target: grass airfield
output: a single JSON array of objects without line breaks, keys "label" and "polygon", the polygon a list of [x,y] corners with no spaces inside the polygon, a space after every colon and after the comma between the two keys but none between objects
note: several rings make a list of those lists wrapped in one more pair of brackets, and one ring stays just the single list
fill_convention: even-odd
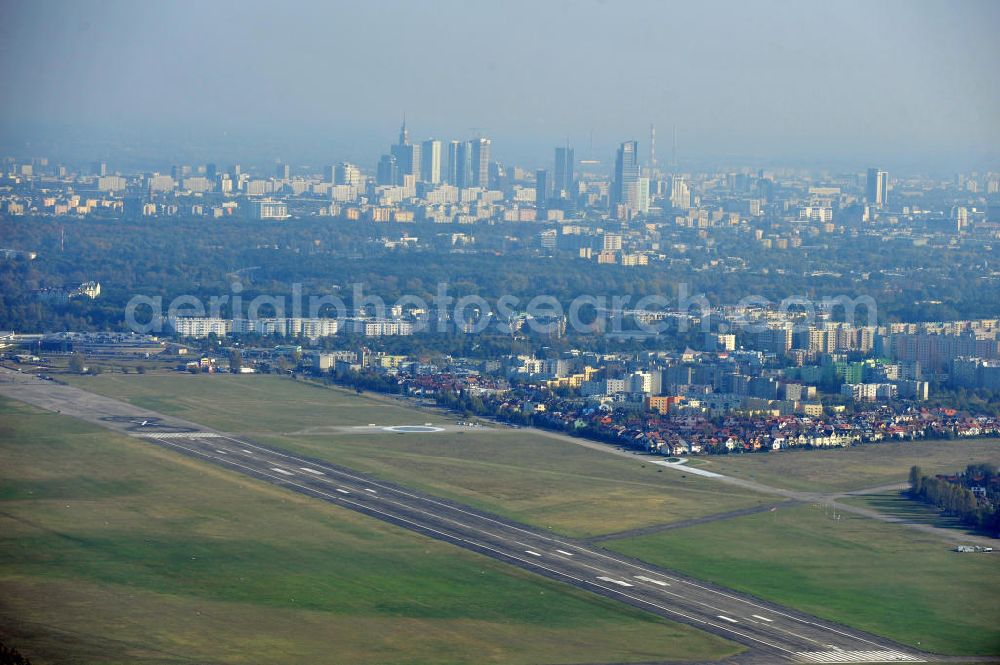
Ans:
[{"label": "grass airfield", "polygon": [[[73,377],[78,386],[229,431],[245,432],[261,441],[378,475],[388,480],[450,498],[571,536],[589,536],[672,522],[773,502],[774,498],[675,471],[661,471],[638,456],[634,461],[518,430],[445,432],[429,435],[322,431],[331,425],[410,424],[446,420],[396,403],[274,377],[225,377],[174,375]],[[997,555],[962,555],[949,551],[953,543],[906,528],[844,513],[837,520],[824,505],[801,505],[638,537],[607,541],[604,546],[655,563],[883,635],[925,650],[957,655],[1000,655],[996,597],[1000,597]],[[914,463],[929,471],[956,470],[971,462],[996,461],[1000,443],[994,440],[891,443],[847,449],[691,459],[698,467],[789,489],[836,493],[903,482]],[[878,495],[848,500],[875,508],[887,499]]]},{"label": "grass airfield", "polygon": [[[638,456],[633,461],[518,429],[497,428],[422,434],[397,434],[368,429],[367,424],[389,425],[435,423],[457,424],[456,420],[436,413],[432,415],[395,402],[273,376],[107,375],[71,378],[73,385],[226,431],[245,434],[262,442],[376,475],[383,479],[451,499],[568,536],[586,537],[681,520],[768,503],[774,498],[737,487],[720,487],[708,479],[667,471]],[[361,431],[314,432],[359,425]]]},{"label": "grass airfield", "polygon": [[740,651],[739,646],[366,517],[200,463],[73,419],[0,399],[0,540],[0,637],[38,663],[193,663],[351,662],[356,664],[637,662],[655,659],[714,660]]}]

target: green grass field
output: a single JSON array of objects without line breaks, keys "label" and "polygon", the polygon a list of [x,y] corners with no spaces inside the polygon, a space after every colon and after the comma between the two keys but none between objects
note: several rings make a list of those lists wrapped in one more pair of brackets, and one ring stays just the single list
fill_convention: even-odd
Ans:
[{"label": "green grass field", "polygon": [[351,426],[375,423],[382,425],[417,424],[427,420],[413,420],[422,416],[405,407],[343,390],[330,390],[318,384],[275,376],[208,374],[193,375],[173,372],[168,374],[105,374],[93,377],[66,375],[59,378],[82,388],[128,401],[141,407],[187,419],[224,431],[246,433],[288,433],[311,427],[330,425]]},{"label": "green grass field", "polygon": [[255,440],[364,471],[395,482],[571,536],[592,536],[717,513],[770,502],[772,497],[665,470],[643,460],[618,457],[522,430],[505,429],[429,434],[288,434],[323,426],[440,422],[446,418],[385,401],[277,377],[190,376],[180,375],[108,375],[73,378],[74,385],[227,431],[249,432]]},{"label": "green grass field", "polygon": [[903,491],[888,491],[867,495],[850,497],[840,500],[845,504],[860,506],[886,514],[902,518],[912,522],[926,524],[944,528],[955,529],[957,539],[964,533],[975,533],[975,530],[970,529],[956,518],[944,515],[935,507],[925,503],[909,499],[903,495]]},{"label": "green grass field", "polygon": [[609,548],[834,620],[934,652],[959,655],[1000,655],[1000,624],[997,620],[1000,609],[1000,560],[993,554],[960,554],[950,551],[946,542],[913,530],[844,513],[838,521],[823,506],[799,506],[632,539],[604,543]]},{"label": "green grass field", "polygon": [[711,636],[336,507],[249,479],[68,418],[0,399],[0,625],[0,637],[39,663],[484,663],[553,663],[715,659],[740,651],[739,647]]},{"label": "green grass field", "polygon": [[768,485],[790,489],[823,492],[848,491],[907,481],[910,467],[920,465],[925,473],[952,472],[963,469],[970,463],[989,462],[1000,464],[1000,439],[970,439],[880,443],[843,449],[821,450],[797,450],[774,453],[697,458],[693,461],[703,468],[727,475],[754,480]]}]

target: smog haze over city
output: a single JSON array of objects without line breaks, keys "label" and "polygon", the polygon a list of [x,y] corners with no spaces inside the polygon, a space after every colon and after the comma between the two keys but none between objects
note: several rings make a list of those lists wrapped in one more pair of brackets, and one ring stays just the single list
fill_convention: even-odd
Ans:
[{"label": "smog haze over city", "polygon": [[439,2],[306,2],[279,9],[271,3],[4,2],[2,86],[11,93],[2,116],[2,141],[8,147],[59,142],[63,150],[109,152],[126,143],[132,154],[148,158],[292,160],[320,164],[331,155],[366,164],[404,113],[422,135],[444,137],[482,127],[495,139],[497,156],[540,166],[547,155],[539,146],[568,138],[583,152],[605,161],[617,142],[656,122],[663,136],[676,125],[680,157],[687,163],[791,162],[818,167],[875,159],[913,169],[988,165],[1000,137],[997,30],[1000,10],[996,2],[734,2],[523,2],[471,3],[448,0]]},{"label": "smog haze over city", "polygon": [[1000,663],[1000,6],[997,0],[841,2],[754,0],[246,2],[0,1],[0,665],[328,664],[337,665],[765,665],[823,663]]}]

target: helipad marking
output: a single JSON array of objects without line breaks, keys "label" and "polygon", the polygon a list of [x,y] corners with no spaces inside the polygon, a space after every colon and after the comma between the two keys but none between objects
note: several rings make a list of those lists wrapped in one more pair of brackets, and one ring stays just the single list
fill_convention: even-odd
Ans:
[{"label": "helipad marking", "polygon": [[429,424],[423,425],[400,425],[383,427],[382,430],[395,433],[434,433],[444,431],[444,428],[433,426]]}]

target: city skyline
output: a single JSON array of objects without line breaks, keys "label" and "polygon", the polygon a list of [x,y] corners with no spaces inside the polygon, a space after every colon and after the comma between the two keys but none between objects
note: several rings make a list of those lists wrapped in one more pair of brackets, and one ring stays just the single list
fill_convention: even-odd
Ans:
[{"label": "city skyline", "polygon": [[[1000,10],[993,2],[840,4],[833,9],[814,5],[712,3],[708,7],[634,2],[626,12],[598,3],[533,7],[517,2],[486,8],[444,3],[427,13],[408,3],[381,3],[377,10],[353,5],[299,5],[298,12],[274,16],[261,5],[168,6],[80,3],[68,6],[43,3],[9,7],[2,33],[6,66],[0,82],[17,93],[0,118],[0,140],[6,152],[51,152],[52,145],[82,158],[119,152],[128,157],[166,155],[171,161],[226,160],[309,163],[345,160],[374,166],[388,129],[406,112],[420,137],[473,138],[477,127],[494,140],[493,158],[548,168],[551,144],[572,143],[579,158],[609,161],[620,141],[644,136],[649,123],[676,132],[680,162],[689,165],[731,163],[841,164],[855,160],[884,163],[888,168],[986,168],[996,163],[1000,91],[993,73],[1000,58],[991,37],[1000,23]],[[29,44],[44,34],[50,46],[40,52]],[[201,39],[202,31],[221,27],[212,39]],[[957,41],[970,48],[946,49]],[[378,34],[378,49],[368,38]]]},{"label": "city skyline", "polygon": [[1000,181],[1000,0],[628,0],[240,1],[0,0],[0,436],[3,551],[0,578],[0,663],[350,663],[354,665],[714,663],[1000,662]]}]

